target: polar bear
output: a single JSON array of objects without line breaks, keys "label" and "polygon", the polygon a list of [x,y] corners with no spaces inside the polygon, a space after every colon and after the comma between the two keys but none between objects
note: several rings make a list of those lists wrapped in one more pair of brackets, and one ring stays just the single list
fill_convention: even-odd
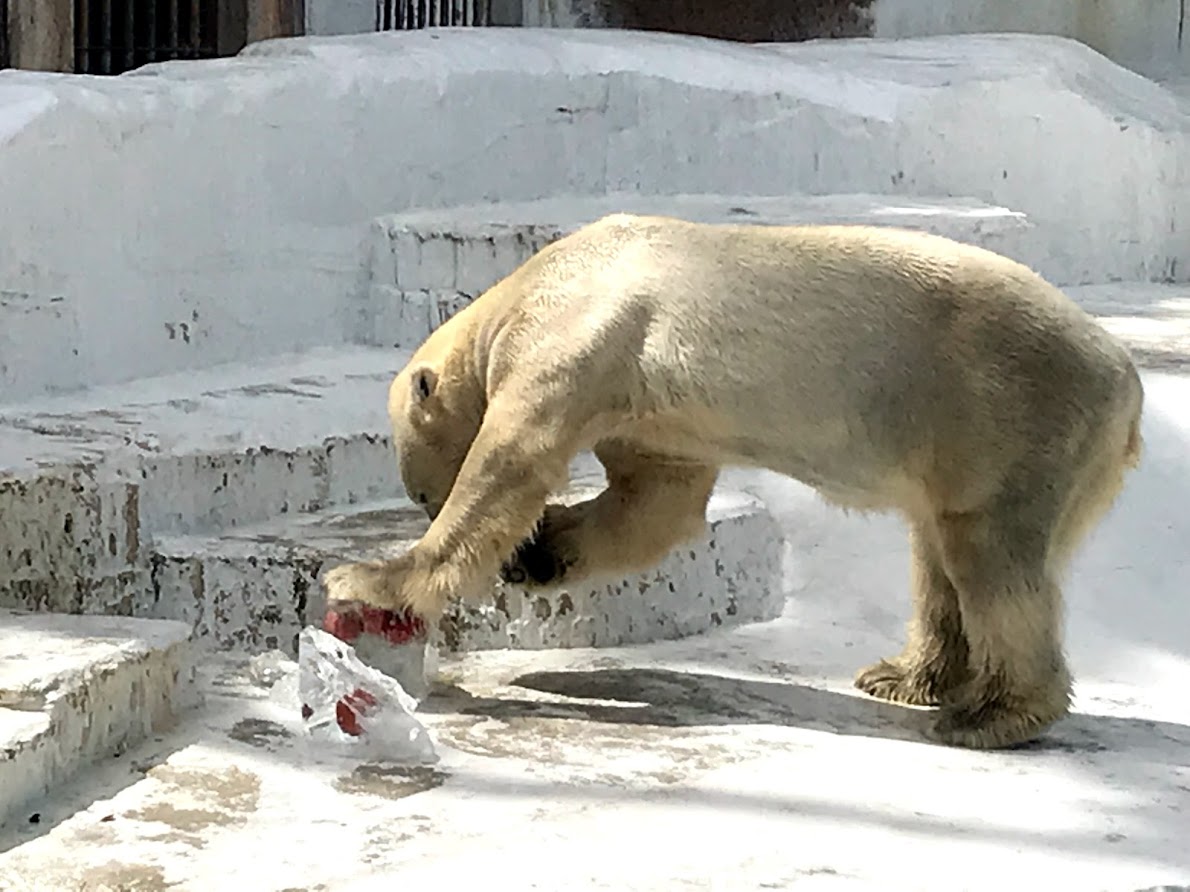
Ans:
[{"label": "polar bear", "polygon": [[[1076,546],[1112,504],[1141,452],[1142,383],[1126,349],[1067,297],[1025,266],[989,251],[922,232],[879,227],[724,225],[616,213],[547,246],[432,333],[391,384],[389,406],[401,478],[432,520],[426,535],[401,558],[339,565],[323,577],[328,600],[339,610],[363,603],[439,617],[451,596],[480,596],[498,576],[527,587],[573,584],[592,576],[643,570],[704,529],[706,507],[721,466],[768,468],[808,484],[839,507],[899,512],[910,528],[913,612],[903,653],[859,671],[854,684],[876,698],[938,708],[926,734],[946,744],[987,749],[1030,741],[1069,710],[1071,680],[1063,653],[1061,575]],[[568,508],[546,502],[566,484],[571,457],[590,448],[605,467],[609,484],[599,496]]]}]

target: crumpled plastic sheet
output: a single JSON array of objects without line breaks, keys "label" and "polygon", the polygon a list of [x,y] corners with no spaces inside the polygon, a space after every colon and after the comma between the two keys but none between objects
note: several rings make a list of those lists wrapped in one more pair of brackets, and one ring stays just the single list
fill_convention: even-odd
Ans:
[{"label": "crumpled plastic sheet", "polygon": [[419,702],[405,690],[397,680],[362,662],[351,645],[316,627],[308,626],[299,634],[299,652],[296,664],[278,652],[264,653],[253,659],[247,671],[255,683],[272,689],[271,700],[300,713],[300,721],[312,742],[335,749],[357,751],[362,757],[396,763],[423,764],[438,762],[438,755],[428,731],[414,714]]}]

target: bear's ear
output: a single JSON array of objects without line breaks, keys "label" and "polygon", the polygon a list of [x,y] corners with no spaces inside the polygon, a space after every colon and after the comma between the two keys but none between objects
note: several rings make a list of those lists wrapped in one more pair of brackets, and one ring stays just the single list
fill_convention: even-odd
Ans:
[{"label": "bear's ear", "polygon": [[433,395],[436,389],[438,381],[437,373],[428,366],[421,366],[413,371],[411,377],[411,397],[414,405],[421,405]]}]

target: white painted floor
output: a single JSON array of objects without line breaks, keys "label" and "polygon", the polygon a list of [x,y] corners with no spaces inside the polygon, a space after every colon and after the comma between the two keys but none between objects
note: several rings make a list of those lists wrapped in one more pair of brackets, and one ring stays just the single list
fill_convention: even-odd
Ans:
[{"label": "white painted floor", "polygon": [[899,649],[907,610],[907,550],[897,522],[845,516],[818,505],[804,488],[767,477],[748,478],[780,515],[790,535],[789,602],[781,620],[675,642],[614,650],[476,654],[442,668],[445,691],[418,710],[442,756],[432,769],[377,768],[282,735],[289,717],[219,661],[208,664],[207,706],[171,735],[99,768],[39,813],[0,835],[0,890],[349,890],[395,889],[689,890],[824,889],[923,890],[1137,890],[1190,881],[1190,377],[1147,373],[1146,457],[1115,510],[1079,558],[1068,585],[1069,651],[1077,677],[1076,713],[1030,750],[1000,753],[960,751],[918,742],[912,727],[925,714],[867,700],[849,686],[855,669]]}]

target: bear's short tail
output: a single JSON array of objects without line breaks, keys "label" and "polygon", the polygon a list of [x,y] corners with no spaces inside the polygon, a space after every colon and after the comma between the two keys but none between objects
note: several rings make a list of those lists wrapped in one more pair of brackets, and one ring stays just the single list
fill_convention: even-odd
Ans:
[{"label": "bear's short tail", "polygon": [[1140,430],[1140,421],[1139,416],[1131,423],[1124,456],[1126,466],[1131,469],[1135,469],[1139,464],[1143,453],[1144,443]]},{"label": "bear's short tail", "polygon": [[1144,396],[1143,387],[1138,372],[1133,367],[1131,376],[1133,409],[1123,458],[1126,467],[1133,470],[1139,465],[1144,447],[1144,441],[1141,432],[1141,421],[1143,410]]}]

